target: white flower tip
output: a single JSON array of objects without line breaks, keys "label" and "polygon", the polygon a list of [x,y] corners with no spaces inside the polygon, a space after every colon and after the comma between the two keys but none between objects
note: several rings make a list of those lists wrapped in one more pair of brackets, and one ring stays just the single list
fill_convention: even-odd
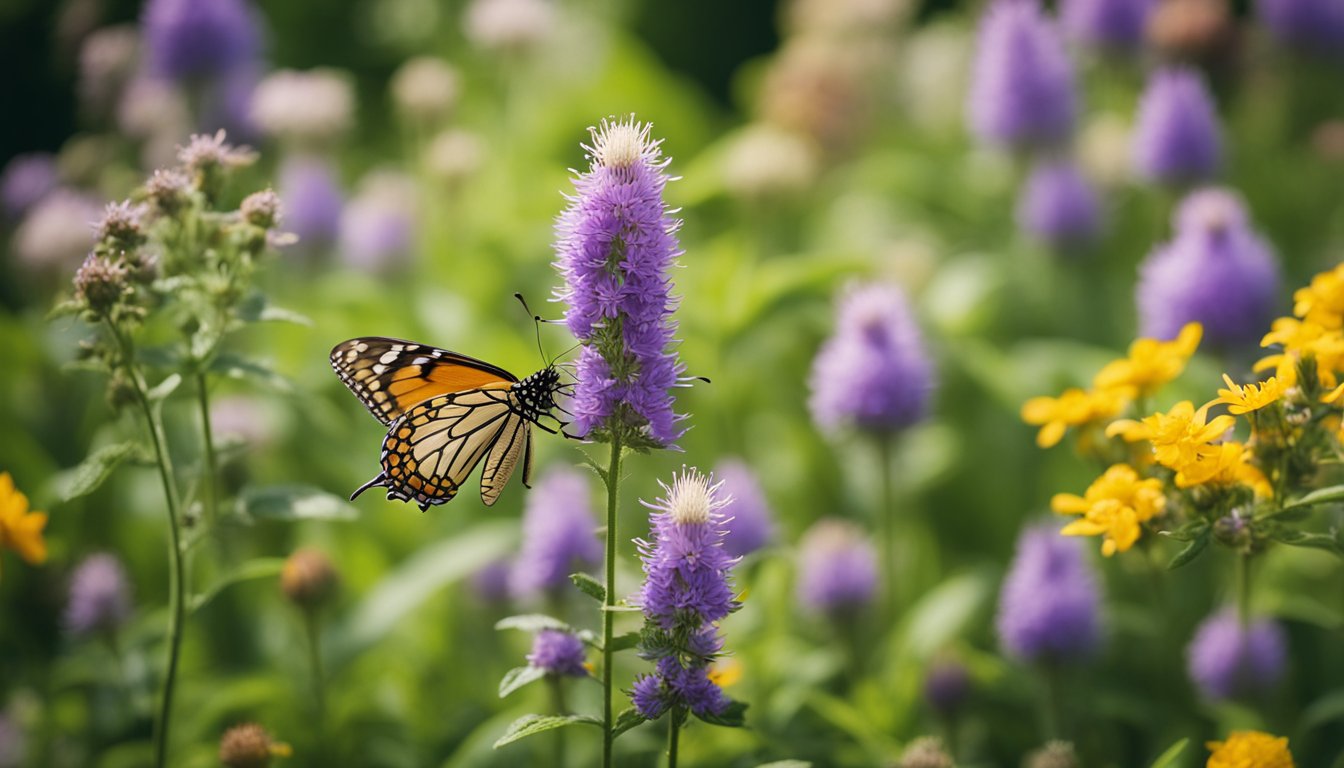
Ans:
[{"label": "white flower tip", "polygon": [[721,484],[714,484],[711,476],[707,476],[696,469],[683,467],[682,473],[676,476],[668,491],[665,508],[675,523],[682,524],[708,524],[711,520],[712,512],[723,506],[724,502],[715,496]]},{"label": "white flower tip", "polygon": [[604,119],[598,127],[589,129],[592,136],[592,146],[587,148],[595,166],[622,169],[629,168],[641,159],[652,161],[657,155],[659,142],[650,139],[651,124],[636,122],[633,114],[623,120],[612,118]]}]

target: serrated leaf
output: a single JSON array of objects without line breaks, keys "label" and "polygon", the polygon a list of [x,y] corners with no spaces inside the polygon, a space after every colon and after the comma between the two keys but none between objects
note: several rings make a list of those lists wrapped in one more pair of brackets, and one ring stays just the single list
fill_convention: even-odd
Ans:
[{"label": "serrated leaf", "polygon": [[90,494],[103,484],[117,466],[138,452],[138,446],[133,441],[102,446],[97,449],[75,467],[60,474],[54,481],[57,496],[61,501],[66,502]]},{"label": "serrated leaf", "polygon": [[572,631],[572,627],[559,619],[545,614],[524,614],[502,618],[494,626],[495,630],[515,629],[533,633],[546,629],[551,629],[563,631]]},{"label": "serrated leaf", "polygon": [[613,637],[609,647],[612,652],[617,652],[631,649],[636,647],[639,643],[641,639],[641,632],[636,631],[632,631]]},{"label": "serrated leaf", "polygon": [[1188,564],[1206,548],[1210,540],[1209,530],[1205,529],[1200,535],[1188,542],[1186,546],[1169,561],[1167,568],[1173,570]]},{"label": "serrated leaf", "polygon": [[602,481],[605,488],[607,483],[608,471],[590,457],[584,454],[580,464],[590,469],[596,473]]},{"label": "serrated leaf", "polygon": [[1183,753],[1189,742],[1189,738],[1182,738],[1162,753],[1153,763],[1149,768],[1172,768],[1177,765],[1177,758]]},{"label": "serrated leaf", "polygon": [[702,721],[716,726],[738,728],[745,727],[745,712],[748,706],[746,703],[730,699],[730,704],[721,714],[715,715],[711,714],[701,715],[695,715]]},{"label": "serrated leaf", "polygon": [[264,385],[281,392],[287,392],[293,390],[289,380],[262,363],[250,360],[236,354],[226,352],[216,356],[210,366],[211,371],[226,377],[237,380],[247,379]]},{"label": "serrated leaf", "polygon": [[613,726],[613,739],[645,722],[649,721],[642,715],[635,708],[631,707],[619,713]]},{"label": "serrated leaf", "polygon": [[245,520],[296,520],[311,519],[334,520],[351,520],[358,516],[357,509],[342,497],[308,486],[296,484],[245,488],[237,502],[237,514]]},{"label": "serrated leaf", "polygon": [[579,572],[570,575],[570,579],[575,586],[585,594],[593,598],[599,602],[605,602],[606,596],[606,591],[604,586],[591,576],[585,573]]},{"label": "serrated leaf", "polygon": [[178,374],[174,373],[167,377],[157,385],[149,390],[146,395],[151,402],[156,402],[164,400],[174,392],[182,382],[182,377]]},{"label": "serrated leaf", "polygon": [[500,682],[498,692],[499,697],[503,698],[518,689],[532,682],[542,679],[546,673],[544,669],[529,665],[510,669],[503,677]]},{"label": "serrated leaf", "polygon": [[527,714],[514,721],[505,732],[493,745],[496,749],[529,736],[576,724],[587,724],[601,727],[601,721],[589,716],[575,715],[549,715]]},{"label": "serrated leaf", "polygon": [[227,575],[215,582],[204,592],[192,598],[188,608],[189,612],[195,612],[207,604],[227,587],[246,581],[270,577],[279,575],[283,568],[285,560],[281,558],[260,558],[246,562]]}]

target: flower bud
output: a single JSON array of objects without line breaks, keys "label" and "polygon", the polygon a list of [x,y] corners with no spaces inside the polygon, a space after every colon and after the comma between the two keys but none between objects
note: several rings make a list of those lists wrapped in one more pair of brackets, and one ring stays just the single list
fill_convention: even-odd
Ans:
[{"label": "flower bud", "polygon": [[132,204],[129,200],[118,203],[109,203],[106,207],[102,218],[97,225],[96,229],[98,240],[114,253],[133,251],[147,241],[142,220],[145,210],[145,206]]},{"label": "flower bud", "polygon": [[273,756],[287,756],[291,751],[288,745],[274,742],[267,731],[261,726],[255,723],[245,723],[231,728],[225,732],[220,742],[219,759],[227,768],[269,768]]},{"label": "flower bud", "polygon": [[249,195],[243,201],[240,208],[243,218],[248,222],[263,229],[269,229],[277,225],[280,219],[281,203],[279,196],[272,189],[266,189]]},{"label": "flower bud", "polygon": [[954,768],[954,763],[951,757],[946,753],[940,740],[934,737],[921,737],[912,741],[903,752],[897,764],[898,768]]},{"label": "flower bud", "polygon": [[95,254],[90,254],[78,270],[74,280],[76,298],[99,316],[107,316],[130,290],[127,283],[128,273],[125,267],[108,257]]},{"label": "flower bud", "polygon": [[1041,748],[1032,752],[1028,757],[1025,763],[1026,768],[1078,768],[1079,764],[1072,743],[1060,741],[1051,741]]},{"label": "flower bud", "polygon": [[319,607],[331,597],[337,587],[339,578],[334,566],[326,555],[318,550],[305,548],[298,550],[291,554],[284,564],[281,574],[281,588],[286,597],[301,608],[310,609]]},{"label": "flower bud", "polygon": [[145,192],[156,209],[166,215],[172,215],[188,204],[189,200],[191,181],[185,174],[176,170],[156,170],[145,185]]}]

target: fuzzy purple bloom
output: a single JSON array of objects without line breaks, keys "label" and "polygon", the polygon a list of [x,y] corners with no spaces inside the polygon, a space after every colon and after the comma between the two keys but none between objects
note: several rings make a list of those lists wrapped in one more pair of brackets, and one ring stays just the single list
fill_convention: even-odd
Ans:
[{"label": "fuzzy purple bloom", "polygon": [[1190,69],[1168,68],[1157,71],[1151,76],[1140,103],[1133,143],[1134,162],[1139,175],[1149,180],[1166,184],[1188,184],[1208,179],[1216,174],[1221,164],[1221,143],[1216,108],[1200,73]]},{"label": "fuzzy purple bloom", "polygon": [[310,155],[297,155],[285,160],[278,172],[278,189],[284,204],[286,230],[295,234],[299,239],[298,247],[311,250],[327,248],[336,241],[340,233],[343,193],[334,170],[326,160]]},{"label": "fuzzy purple bloom", "polygon": [[716,468],[714,474],[722,480],[723,485],[722,492],[728,500],[722,509],[724,536],[723,548],[730,557],[741,557],[759,549],[770,541],[774,532],[771,512],[755,475],[745,462],[736,459],[722,461]]},{"label": "fuzzy purple bloom", "polygon": [[565,320],[582,345],[576,370],[577,382],[572,404],[576,434],[606,439],[619,435],[627,445],[658,447],[670,445],[682,434],[670,389],[679,383],[683,369],[671,347],[676,326],[671,317],[676,304],[668,274],[680,250],[675,233],[680,222],[671,215],[662,195],[668,178],[658,143],[649,137],[650,126],[629,121],[606,121],[592,132],[592,145],[585,147],[592,161],[589,170],[574,178],[576,193],[556,223],[556,265],[566,283],[556,296],[566,304]]},{"label": "fuzzy purple bloom", "polygon": [[1281,627],[1270,619],[1256,619],[1243,629],[1234,609],[1226,609],[1207,618],[1199,627],[1187,650],[1188,671],[1192,680],[1205,698],[1217,701],[1253,696],[1268,692],[1282,679],[1287,660],[1285,635]]},{"label": "fuzzy purple bloom", "polygon": [[848,425],[879,434],[892,433],[912,425],[926,416],[934,381],[933,364],[925,349],[922,336],[900,288],[871,284],[851,287],[839,301],[835,332],[817,353],[809,382],[811,390],[809,404],[813,419],[824,431],[835,431]]},{"label": "fuzzy purple bloom", "polygon": [[1099,613],[1100,597],[1094,574],[1078,541],[1060,536],[1055,525],[1045,524],[1026,528],[1018,539],[1016,552],[1000,594],[996,625],[1002,647],[1011,655],[1025,661],[1072,661],[1087,658],[1097,650],[1101,640]]},{"label": "fuzzy purple bloom", "polygon": [[487,564],[475,572],[471,578],[471,586],[473,594],[481,601],[487,603],[502,603],[508,600],[511,596],[510,582],[513,569],[512,563],[503,557]]},{"label": "fuzzy purple bloom", "polygon": [[586,475],[572,469],[558,467],[540,479],[527,497],[522,523],[523,539],[510,579],[512,591],[517,596],[528,596],[543,592],[553,592],[568,587],[570,573],[592,567],[601,561],[602,548],[595,533],[598,525],[591,504],[591,489]]},{"label": "fuzzy purple bloom", "polygon": [[928,669],[925,676],[922,690],[924,699],[932,709],[940,715],[947,716],[957,711],[966,700],[971,691],[971,679],[965,664],[950,658],[943,658],[933,662]]},{"label": "fuzzy purple bloom", "polygon": [[550,675],[583,677],[588,675],[588,670],[584,667],[585,649],[583,641],[578,637],[568,632],[548,629],[543,629],[536,634],[531,651],[526,657],[529,665],[544,670]]},{"label": "fuzzy purple bloom", "polygon": [[1257,0],[1255,7],[1258,17],[1276,39],[1285,45],[1316,53],[1331,54],[1337,57],[1344,53],[1344,4],[1334,0]]},{"label": "fuzzy purple bloom", "polygon": [[647,720],[656,720],[667,710],[668,700],[662,680],[654,675],[642,675],[636,679],[631,694],[632,703],[638,712]]},{"label": "fuzzy purple bloom", "polygon": [[0,202],[3,206],[5,214],[11,218],[18,219],[59,186],[59,176],[54,156],[47,153],[30,153],[15,156],[5,166],[0,178]]},{"label": "fuzzy purple bloom", "polygon": [[1098,236],[1101,224],[1100,202],[1094,188],[1073,163],[1065,159],[1049,159],[1037,163],[1027,181],[1017,209],[1018,226],[1033,237],[1057,250],[1067,250],[1090,243]]},{"label": "fuzzy purple bloom", "polygon": [[812,525],[800,540],[797,584],[798,598],[807,609],[836,618],[851,618],[866,607],[873,597],[877,584],[877,556],[871,542],[861,529],[852,523],[835,518],[825,518]]},{"label": "fuzzy purple bloom", "polygon": [[74,572],[70,584],[69,597],[65,617],[66,626],[73,633],[79,635],[114,629],[123,623],[130,616],[131,606],[127,576],[119,560],[111,554],[94,554],[84,559]]},{"label": "fuzzy purple bloom", "polygon": [[1127,51],[1136,49],[1143,43],[1149,14],[1156,5],[1155,0],[1063,0],[1061,11],[1061,23],[1067,35],[1082,44],[1103,49]]},{"label": "fuzzy purple bloom", "polygon": [[416,235],[416,187],[411,179],[393,171],[375,171],[366,176],[357,195],[344,206],[341,213],[339,240],[341,258],[349,265],[365,272],[388,272],[400,267],[409,259]]},{"label": "fuzzy purple bloom", "polygon": [[985,143],[1016,149],[1026,149],[1057,145],[1065,141],[1074,130],[1077,108],[1071,65],[1056,26],[1050,21],[1036,0],[994,0],[982,17],[969,97],[969,116],[973,132]]},{"label": "fuzzy purple bloom", "polygon": [[247,0],[148,0],[141,17],[142,33],[150,70],[156,75],[178,81],[221,76],[239,66],[253,61],[259,55],[262,43],[262,22],[255,9]]},{"label": "fuzzy purple bloom", "polygon": [[1217,346],[1254,348],[1276,312],[1280,272],[1272,249],[1250,227],[1242,198],[1226,189],[1204,189],[1185,197],[1174,216],[1175,234],[1171,241],[1157,246],[1140,266],[1136,294],[1142,336],[1160,339],[1174,339],[1183,325],[1194,320],[1203,324],[1205,342]]}]

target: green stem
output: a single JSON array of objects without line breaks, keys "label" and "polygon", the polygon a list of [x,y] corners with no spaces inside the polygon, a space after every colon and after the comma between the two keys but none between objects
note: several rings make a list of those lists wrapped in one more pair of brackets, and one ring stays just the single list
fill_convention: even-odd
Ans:
[{"label": "green stem", "polygon": [[119,349],[121,366],[130,378],[135,394],[148,426],[168,509],[170,542],[169,552],[170,570],[170,618],[168,631],[169,657],[158,715],[154,725],[155,765],[161,768],[167,767],[167,752],[172,710],[180,653],[185,610],[184,590],[185,584],[181,542],[179,502],[174,482],[174,473],[161,420],[148,395],[148,389],[142,374],[135,365],[133,344],[112,321],[108,319],[107,324]]},{"label": "green stem", "polygon": [[679,738],[680,729],[683,719],[683,715],[680,707],[674,707],[669,718],[668,755],[668,768],[676,768],[678,760]]},{"label": "green stem", "polygon": [[1040,666],[1045,689],[1045,705],[1043,709],[1043,715],[1046,740],[1055,740],[1063,738],[1063,710],[1061,698],[1060,669],[1056,664],[1048,661]]},{"label": "green stem", "polygon": [[[564,715],[567,711],[566,699],[564,689],[564,679],[558,675],[548,675],[547,679],[551,692],[554,711],[556,715]],[[559,768],[563,768],[566,764],[567,743],[566,734],[567,728],[558,728],[553,731],[556,735],[556,764]]]},{"label": "green stem", "polygon": [[197,390],[204,445],[204,456],[206,464],[204,472],[204,506],[206,525],[211,526],[216,522],[217,508],[217,493],[218,461],[213,439],[206,374],[199,371],[195,376],[197,383]]},{"label": "green stem", "polygon": [[320,645],[320,632],[318,611],[314,608],[304,608],[303,612],[307,639],[307,647],[312,678],[317,720],[316,727],[319,759],[326,743],[326,692]]},{"label": "green stem", "polygon": [[1237,554],[1237,612],[1239,624],[1244,632],[1249,625],[1250,616],[1251,581],[1250,576],[1251,566],[1250,553]]},{"label": "green stem", "polygon": [[614,636],[615,602],[615,571],[617,540],[617,510],[622,446],[619,433],[612,438],[610,459],[606,479],[608,493],[606,523],[604,606],[602,618],[603,638],[602,654],[603,712],[603,767],[610,768],[613,764],[614,723],[613,698],[613,660],[612,641]]},{"label": "green stem", "polygon": [[895,520],[894,500],[895,496],[894,481],[892,475],[892,439],[884,436],[878,438],[879,467],[881,494],[877,518],[882,563],[881,564],[887,619],[895,616],[897,610],[896,573]]}]

